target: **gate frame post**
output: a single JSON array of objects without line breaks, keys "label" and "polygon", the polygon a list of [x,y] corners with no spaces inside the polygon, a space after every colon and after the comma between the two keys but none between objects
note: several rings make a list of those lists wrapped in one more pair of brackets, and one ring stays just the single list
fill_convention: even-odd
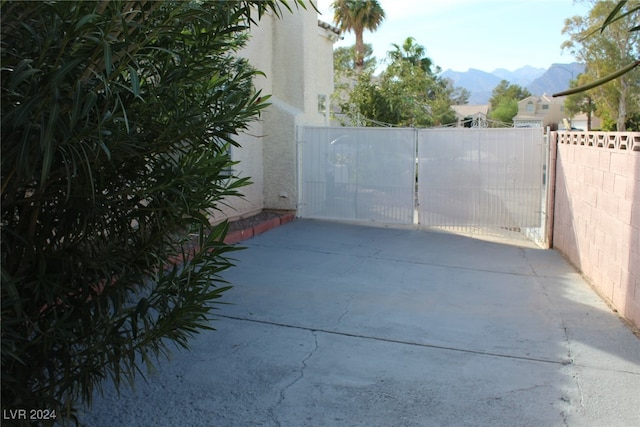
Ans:
[{"label": "gate frame post", "polygon": [[296,144],[295,143],[296,150],[296,186],[298,194],[296,202],[296,217],[300,217],[304,214],[303,209],[303,205],[306,203],[303,199],[304,195],[302,191],[302,177],[301,172],[303,157],[303,147],[302,147],[304,135],[304,131],[303,126],[297,125],[295,130]]},{"label": "gate frame post", "polygon": [[548,160],[547,165],[547,194],[546,209],[547,213],[545,234],[546,248],[549,249],[553,249],[554,216],[555,206],[556,175],[558,131],[547,131],[548,148],[548,152],[547,156]]},{"label": "gate frame post", "polygon": [[418,144],[419,134],[419,128],[414,128],[413,142],[414,146],[413,179],[413,192],[414,196],[413,205],[413,219],[412,224],[416,229],[420,229],[420,212],[419,205],[420,207],[419,188],[419,173],[420,161]]}]

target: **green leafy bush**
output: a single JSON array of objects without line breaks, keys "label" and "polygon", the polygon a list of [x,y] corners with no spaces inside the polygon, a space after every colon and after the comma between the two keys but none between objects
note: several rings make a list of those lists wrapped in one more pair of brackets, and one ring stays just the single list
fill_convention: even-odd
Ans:
[{"label": "green leafy bush", "polygon": [[189,338],[200,329],[210,329],[211,310],[228,286],[219,273],[233,265],[227,256],[234,248],[223,243],[228,225],[210,226],[210,214],[227,197],[235,195],[248,180],[232,176],[229,145],[236,145],[235,136],[257,118],[267,99],[252,89],[252,78],[259,72],[234,54],[246,43],[246,29],[269,10],[279,16],[284,0],[223,2],[149,1],[83,1],[3,2],[1,7],[2,153],[1,163],[2,389],[2,409],[25,408],[57,409],[58,421],[72,417],[78,402],[91,403],[92,393],[106,379],[131,382],[144,366],[151,369],[157,357],[167,355],[172,344],[186,348]]}]

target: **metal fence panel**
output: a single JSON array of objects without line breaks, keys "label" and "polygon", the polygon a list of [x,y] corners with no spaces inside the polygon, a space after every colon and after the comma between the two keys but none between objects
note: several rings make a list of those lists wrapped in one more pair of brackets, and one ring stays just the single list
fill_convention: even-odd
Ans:
[{"label": "metal fence panel", "polygon": [[466,231],[493,232],[503,230],[519,231],[523,228],[542,227],[541,207],[543,202],[544,137],[542,128],[516,129],[430,129],[420,130],[418,134],[418,207],[420,225],[424,227],[462,228]]},{"label": "metal fence panel", "polygon": [[415,195],[415,129],[378,128],[315,127],[306,126],[301,128],[299,148],[299,158],[301,165],[299,176],[299,216],[309,218],[363,221],[373,221],[383,223],[412,224],[414,217]]}]

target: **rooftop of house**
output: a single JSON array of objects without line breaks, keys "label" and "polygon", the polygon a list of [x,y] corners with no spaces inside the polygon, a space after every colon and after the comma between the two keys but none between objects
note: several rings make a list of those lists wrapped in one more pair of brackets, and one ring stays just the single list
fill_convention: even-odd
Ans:
[{"label": "rooftop of house", "polygon": [[318,26],[335,34],[336,36],[340,36],[340,29],[328,23],[321,20],[318,20]]},{"label": "rooftop of house", "polygon": [[566,97],[559,97],[555,98],[545,94],[542,95],[533,95],[525,98],[519,101],[519,103],[525,103],[532,102],[539,103],[558,104],[563,105]]},{"label": "rooftop of house", "polygon": [[452,105],[451,108],[455,111],[458,116],[463,117],[470,117],[477,114],[484,114],[484,115],[488,114],[489,106],[488,104],[480,105],[471,105],[465,104],[463,105]]}]

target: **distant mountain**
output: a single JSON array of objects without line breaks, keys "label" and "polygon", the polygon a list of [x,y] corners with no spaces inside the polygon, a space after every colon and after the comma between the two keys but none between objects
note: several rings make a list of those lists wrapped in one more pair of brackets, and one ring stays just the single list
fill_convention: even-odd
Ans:
[{"label": "distant mountain", "polygon": [[584,72],[585,66],[579,63],[573,63],[569,64],[554,64],[543,74],[528,85],[527,88],[533,95],[551,94],[563,91],[569,88],[569,84],[570,80],[575,79],[580,73]]},{"label": "distant mountain", "polygon": [[495,75],[514,84],[517,84],[523,87],[525,87],[538,78],[544,74],[547,70],[543,68],[537,68],[530,66],[525,66],[513,71],[509,71],[505,69],[498,69],[494,70],[491,74]]},{"label": "distant mountain", "polygon": [[465,88],[471,92],[468,104],[487,104],[493,90],[502,80],[506,80],[513,84],[517,84],[528,89],[534,95],[550,94],[558,92],[568,88],[570,80],[585,70],[583,64],[573,63],[571,64],[554,64],[548,69],[525,66],[513,71],[502,69],[497,69],[490,73],[475,69],[470,69],[465,72],[460,72],[449,70],[442,73],[442,77],[451,79],[455,86]]},{"label": "distant mountain", "polygon": [[492,90],[499,84],[502,79],[497,76],[487,72],[475,69],[470,69],[465,72],[457,72],[452,70],[448,70],[442,73],[442,77],[451,79],[454,82],[454,86],[461,87],[468,89],[471,93],[469,100],[469,104],[485,104],[491,96]]}]

